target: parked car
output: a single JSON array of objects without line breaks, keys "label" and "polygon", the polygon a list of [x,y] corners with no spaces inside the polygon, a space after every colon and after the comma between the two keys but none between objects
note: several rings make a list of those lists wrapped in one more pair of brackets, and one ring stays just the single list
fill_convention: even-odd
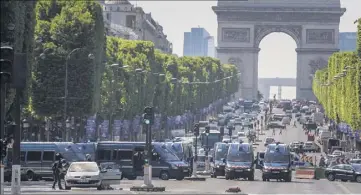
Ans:
[{"label": "parked car", "polygon": [[294,142],[290,143],[290,149],[293,153],[294,152],[298,153],[301,145],[303,146],[304,143],[302,142]]},{"label": "parked car", "polygon": [[321,152],[321,148],[314,142],[312,141],[308,141],[304,143],[303,148],[304,152]]},{"label": "parked car", "polygon": [[280,129],[285,129],[286,127],[286,126],[281,124],[278,122],[271,122],[267,125],[267,129],[277,128]]},{"label": "parked car", "polygon": [[361,183],[361,165],[359,164],[350,164],[352,165],[346,164],[339,164],[334,166],[333,166],[325,170],[325,174],[326,178],[330,181],[340,180],[345,182],[348,181],[355,181],[359,183]]}]

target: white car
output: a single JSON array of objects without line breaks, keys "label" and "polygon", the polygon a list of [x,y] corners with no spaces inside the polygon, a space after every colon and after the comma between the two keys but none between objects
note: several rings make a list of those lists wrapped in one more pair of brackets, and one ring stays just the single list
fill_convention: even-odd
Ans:
[{"label": "white car", "polygon": [[65,189],[70,191],[72,187],[81,188],[97,188],[97,190],[102,190],[106,186],[111,184],[111,182],[116,182],[119,184],[122,177],[120,170],[115,168],[113,163],[108,165],[104,164],[100,166],[104,169],[99,168],[96,162],[73,162],[69,167],[66,174],[64,179],[65,181]]},{"label": "white car", "polygon": [[311,141],[306,141],[308,142],[305,142],[303,146],[303,150],[306,152],[320,152],[321,150],[321,148],[315,143]]},{"label": "white car", "polygon": [[238,137],[245,137],[245,135],[246,137],[245,132],[238,132]]}]

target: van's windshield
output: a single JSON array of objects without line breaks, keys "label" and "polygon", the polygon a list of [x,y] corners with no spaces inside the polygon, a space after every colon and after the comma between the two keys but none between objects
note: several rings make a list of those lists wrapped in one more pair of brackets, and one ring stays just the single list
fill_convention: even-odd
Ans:
[{"label": "van's windshield", "polygon": [[253,161],[252,156],[252,154],[250,153],[245,153],[235,152],[232,152],[228,153],[227,157],[227,161],[232,162],[251,162]]},{"label": "van's windshield", "polygon": [[162,159],[162,160],[167,161],[180,161],[180,159],[170,150],[166,148],[168,147],[164,147],[156,145],[154,147],[155,151],[159,154]]},{"label": "van's windshield", "polygon": [[264,162],[267,163],[289,163],[290,161],[290,155],[282,154],[273,153],[273,154],[271,153],[269,154],[265,154]]},{"label": "van's windshield", "polygon": [[228,150],[228,146],[225,144],[220,144],[218,145],[217,145],[215,153],[215,160],[221,160],[223,158],[225,159],[227,155]]}]

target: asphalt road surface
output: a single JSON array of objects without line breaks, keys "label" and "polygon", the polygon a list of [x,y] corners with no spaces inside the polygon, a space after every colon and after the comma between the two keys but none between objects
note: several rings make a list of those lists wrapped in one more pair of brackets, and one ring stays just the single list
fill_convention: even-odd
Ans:
[{"label": "asphalt road surface", "polygon": [[[255,181],[237,180],[226,180],[222,177],[214,178],[207,177],[207,181],[178,181],[174,180],[164,181],[156,179],[153,182],[154,186],[166,187],[166,191],[161,194],[228,194],[224,191],[231,187],[238,187],[242,190],[241,194],[361,194],[361,184],[348,182],[333,182],[323,179],[319,180],[297,179],[293,178],[292,182],[288,183],[284,182],[279,182],[272,180],[269,182],[263,182],[261,178],[261,174],[259,170],[256,170]],[[151,194],[151,192],[131,192],[129,189],[133,186],[141,186],[144,182],[140,179],[131,181],[126,179],[121,181],[119,185],[113,186],[116,190],[110,190],[98,191],[95,189],[73,189],[70,191],[51,190],[51,182],[22,182],[22,194],[78,194]],[[279,130],[276,131],[276,135],[274,137],[276,140],[287,144],[294,141],[306,141],[307,138],[301,128],[295,128],[291,125],[279,135]],[[264,131],[266,135],[261,135],[259,145],[254,146],[256,151],[263,151],[265,148],[263,143],[266,137],[271,136],[272,138],[272,130]],[[5,194],[10,194],[10,186],[5,188]],[[320,153],[309,153],[308,155],[320,156]]]}]

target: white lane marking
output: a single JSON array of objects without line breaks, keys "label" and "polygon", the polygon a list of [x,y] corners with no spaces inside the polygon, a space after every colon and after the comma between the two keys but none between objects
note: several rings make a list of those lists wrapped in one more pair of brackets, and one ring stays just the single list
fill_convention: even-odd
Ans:
[{"label": "white lane marking", "polygon": [[340,182],[336,182],[336,186],[337,184],[341,190],[342,188],[343,192],[345,192],[347,194],[353,194],[350,190],[341,183]]}]

